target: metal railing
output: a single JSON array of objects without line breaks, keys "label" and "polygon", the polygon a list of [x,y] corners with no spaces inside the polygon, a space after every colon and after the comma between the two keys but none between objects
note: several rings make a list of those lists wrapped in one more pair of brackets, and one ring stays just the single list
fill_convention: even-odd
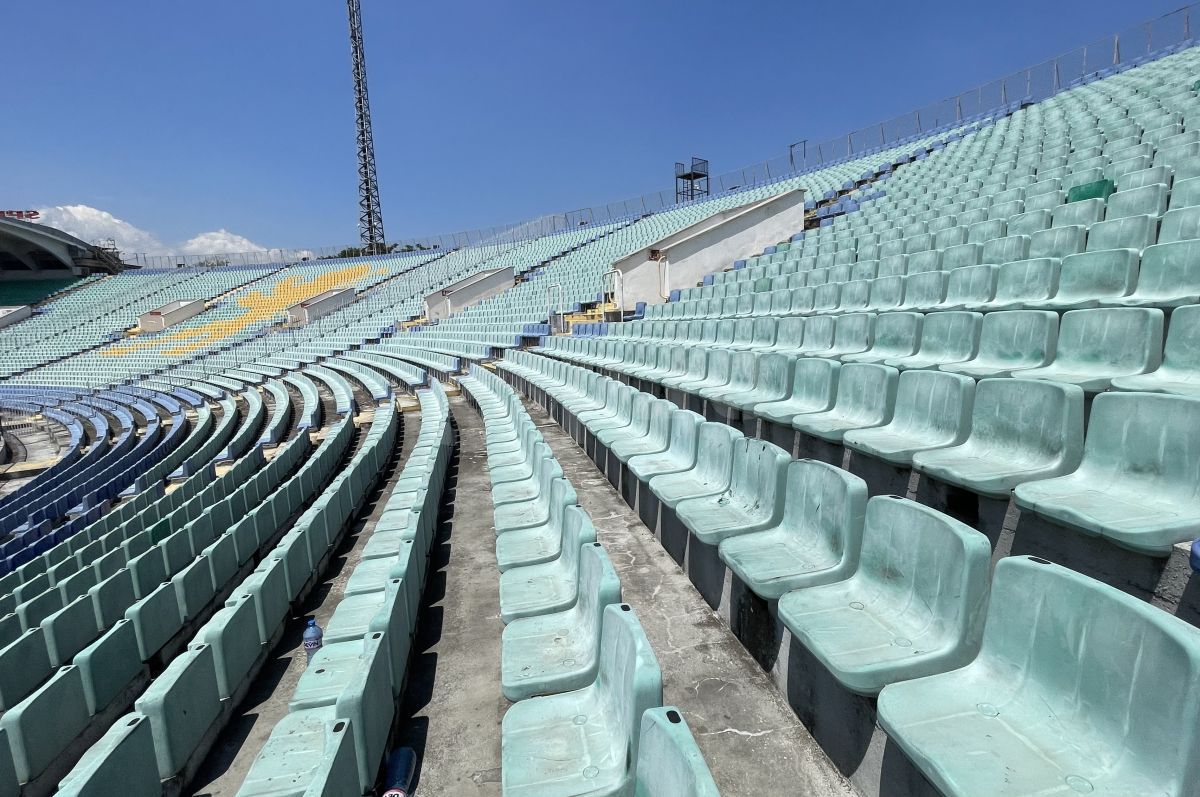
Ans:
[{"label": "metal railing", "polygon": [[[803,139],[789,144],[785,154],[710,177],[713,194],[726,194],[774,183],[853,158],[862,157],[1005,109],[1013,103],[1042,101],[1104,70],[1142,60],[1173,46],[1192,43],[1193,13],[1200,9],[1199,1],[1055,57],[882,122],[822,141]],[[511,243],[586,226],[616,222],[678,206],[673,190],[660,190],[605,204],[541,217],[512,224],[428,237],[405,239],[394,244],[396,254],[408,251],[442,251],[489,243]],[[354,246],[264,250],[255,252],[211,255],[125,255],[125,260],[144,266],[161,268],[182,265],[248,265],[336,256]]]}]

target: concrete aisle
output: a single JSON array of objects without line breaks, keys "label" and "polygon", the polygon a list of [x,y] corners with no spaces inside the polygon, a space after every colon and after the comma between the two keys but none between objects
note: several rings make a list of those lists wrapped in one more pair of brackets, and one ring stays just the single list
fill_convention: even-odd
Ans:
[{"label": "concrete aisle", "polygon": [[509,704],[500,693],[500,642],[503,625],[499,616],[499,573],[496,566],[493,518],[481,419],[461,398],[450,402],[460,435],[457,485],[452,479],[447,486],[451,515],[444,522],[431,554],[430,569],[401,717],[398,745],[414,747],[420,757],[417,794],[427,797],[470,797],[500,795],[500,723]]},{"label": "concrete aisle", "polygon": [[647,633],[663,672],[665,703],[680,707],[724,797],[776,795],[849,796],[856,793],[804,728],[764,671],[698,594],[687,577],[577,444],[536,404],[525,404],[575,489],[621,579],[624,601],[632,606]]}]

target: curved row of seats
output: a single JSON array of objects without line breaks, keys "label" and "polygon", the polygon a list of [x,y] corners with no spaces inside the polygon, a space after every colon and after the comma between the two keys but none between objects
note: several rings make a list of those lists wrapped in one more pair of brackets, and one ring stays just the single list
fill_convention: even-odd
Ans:
[{"label": "curved row of seats", "polygon": [[[476,365],[457,380],[485,422],[485,439],[492,489],[502,619],[506,624],[502,638],[501,667],[503,696],[514,702],[503,718],[501,784],[505,795],[574,795],[588,792],[716,796],[716,786],[677,708],[662,707],[662,676],[654,653],[630,606],[621,602],[621,583],[573,489],[518,398],[496,375]],[[574,732],[582,719],[586,734]]]},{"label": "curved row of seats", "polygon": [[277,794],[282,787],[324,794],[361,794],[373,789],[386,752],[397,700],[402,693],[436,526],[437,515],[453,445],[448,402],[439,383],[416,392],[421,406],[421,430],[380,517],[367,539],[361,562],[351,572],[343,594],[324,630],[323,644],[299,679],[288,704],[289,713],[274,726],[239,790],[238,795]]},{"label": "curved row of seats", "polygon": [[[1063,778],[1096,789],[1129,794],[1162,791],[1167,779],[1179,786],[1200,766],[1196,730],[1187,713],[1200,699],[1195,678],[1200,671],[1200,631],[1127,594],[1036,557],[1006,557],[990,575],[990,544],[983,534],[932,509],[894,495],[869,497],[864,481],[830,464],[791,457],[781,449],[585,369],[524,354],[498,363],[508,378],[542,402],[586,446],[608,448],[594,453],[631,502],[711,603],[720,598],[722,570],[728,569],[761,598],[777,603],[778,621],[846,690],[878,697],[878,723],[932,782],[947,793],[966,793],[969,784],[994,783],[999,772],[1018,773],[1019,794],[1060,787]],[[1120,640],[1092,643],[1117,628]]]},{"label": "curved row of seats", "polygon": [[206,621],[136,702],[134,712],[117,721],[89,750],[60,785],[60,792],[87,794],[120,774],[124,787],[136,794],[160,794],[165,786],[185,785],[280,637],[291,605],[312,589],[348,523],[391,454],[400,422],[392,407],[378,408],[357,452],[342,466],[342,461],[355,438],[355,426],[349,418],[338,419],[314,450],[305,434],[292,438],[280,450],[285,452],[298,447],[312,452],[299,468],[278,453],[267,464],[291,475],[274,486],[249,482],[234,493],[225,530],[214,545],[225,544],[238,573],[230,587],[216,593],[215,611],[199,616]]}]

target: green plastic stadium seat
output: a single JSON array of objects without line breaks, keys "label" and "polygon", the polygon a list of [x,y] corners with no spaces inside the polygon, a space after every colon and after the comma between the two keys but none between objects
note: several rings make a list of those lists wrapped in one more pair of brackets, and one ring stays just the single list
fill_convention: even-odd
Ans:
[{"label": "green plastic stadium seat", "polygon": [[1132,291],[1138,277],[1138,253],[1130,249],[1092,251],[1068,256],[1061,261],[1058,286],[1053,296],[1047,299],[1024,302],[1025,309],[1073,310],[1095,307],[1104,299],[1124,297]]},{"label": "green plastic stadium seat", "polygon": [[655,475],[649,481],[649,487],[662,503],[673,509],[684,499],[718,494],[727,489],[730,481],[735,441],[742,437],[741,433],[722,423],[706,422],[699,427],[694,465],[685,471]]},{"label": "green plastic stadium seat", "polygon": [[1097,396],[1093,406],[1082,460],[1077,470],[1065,476],[1020,485],[1015,492],[1018,505],[1088,535],[1101,536],[1121,546],[1155,556],[1167,556],[1175,544],[1194,539],[1200,526],[1200,502],[1192,465],[1200,449],[1200,398],[1135,393],[1109,393]]},{"label": "green plastic stadium seat", "polygon": [[669,433],[667,447],[660,451],[631,456],[626,462],[631,474],[636,478],[644,482],[659,474],[680,472],[692,468],[696,458],[697,437],[701,426],[704,422],[703,417],[693,412],[672,409],[669,419]]},{"label": "green plastic stadium seat", "polygon": [[384,643],[389,649],[390,682],[393,694],[398,696],[402,688],[411,646],[412,629],[410,623],[414,610],[409,606],[410,592],[402,576],[388,578],[384,590],[343,597],[337,605],[324,630],[323,639],[325,644],[362,640],[377,632],[384,633]]},{"label": "green plastic stadium seat", "polygon": [[1143,252],[1135,288],[1126,295],[1100,298],[1099,305],[1103,307],[1155,307],[1170,308],[1200,302],[1200,241],[1176,241],[1147,247]]},{"label": "green plastic stadium seat", "polygon": [[58,794],[71,797],[160,797],[162,790],[154,754],[154,742],[147,717],[137,713],[130,713],[118,719],[100,739],[87,751],[65,779],[59,783]]},{"label": "green plastic stadium seat", "polygon": [[1058,260],[1050,258],[1040,258],[1007,263],[997,268],[995,290],[992,300],[980,303],[967,303],[964,308],[974,311],[1020,310],[1029,302],[1049,299],[1057,290],[1060,266]]},{"label": "green plastic stadium seat", "polygon": [[616,603],[605,608],[601,634],[600,661],[595,682],[581,689],[550,696],[531,698],[515,704],[506,712],[501,726],[502,792],[508,797],[559,794],[622,794],[631,791],[639,743],[639,724],[645,710],[662,705],[662,676],[648,640],[629,606]]},{"label": "green plastic stadium seat", "polygon": [[888,312],[876,316],[873,327],[872,344],[866,351],[842,355],[840,359],[845,363],[856,362],[880,363],[889,358],[908,356],[915,352],[919,341],[921,327],[924,317],[921,313],[911,312]]},{"label": "green plastic stadium seat", "polygon": [[837,467],[813,460],[797,460],[788,466],[783,512],[780,522],[771,529],[727,538],[719,544],[720,557],[754,593],[767,600],[777,599],[788,591],[845,579],[857,568],[868,489],[861,479]]},{"label": "green plastic stadium seat", "polygon": [[1120,390],[1168,393],[1200,398],[1200,305],[1189,305],[1176,308],[1172,313],[1161,365],[1156,370],[1140,375],[1115,377],[1111,382],[1113,388]]},{"label": "green plastic stadium seat", "polygon": [[988,314],[983,319],[977,355],[970,360],[938,366],[942,370],[978,378],[1008,376],[1026,369],[1045,365],[1053,358],[1058,334],[1058,315],[1052,311],[1015,310]]},{"label": "green plastic stadium seat", "polygon": [[642,714],[634,797],[719,797],[718,789],[690,731],[677,708],[672,707],[649,708]]},{"label": "green plastic stadium seat", "polygon": [[1023,378],[1048,380],[1076,384],[1089,393],[1107,390],[1114,378],[1146,373],[1160,366],[1163,341],[1163,314],[1161,310],[1148,308],[1103,308],[1067,312],[1062,316],[1054,359],[1046,366],[1025,370],[1020,373]]},{"label": "green plastic stadium seat", "polygon": [[988,539],[978,531],[918,503],[894,496],[877,496],[868,501],[858,568],[848,580],[791,591],[779,600],[779,619],[846,689],[871,696],[890,683],[944,672],[968,664],[978,651],[988,594],[991,548]]},{"label": "green plastic stadium seat", "polygon": [[903,371],[898,380],[894,414],[890,422],[882,426],[847,431],[842,438],[845,446],[902,467],[910,465],[912,456],[915,452],[961,444],[968,435],[975,391],[975,380],[965,376],[937,371]]},{"label": "green plastic stadium seat", "polygon": [[560,554],[566,508],[577,505],[578,499],[574,489],[566,479],[557,479],[551,485],[550,512],[546,523],[534,527],[506,532],[496,539],[496,553],[499,570],[503,572],[511,568],[547,562],[557,558]]},{"label": "green plastic stadium seat", "polygon": [[878,697],[879,724],[942,794],[958,797],[1015,797],[1019,795],[1061,793],[1188,795],[1200,775],[1200,743],[1194,718],[1200,710],[1200,637],[1196,629],[1143,601],[1063,567],[1030,557],[1007,557],[996,565],[982,647],[975,661],[956,671],[887,686]]},{"label": "green plastic stadium seat", "polygon": [[832,407],[836,394],[838,374],[842,366],[837,361],[817,358],[799,359],[795,364],[790,395],[785,399],[757,404],[751,409],[756,416],[783,425],[790,425],[793,418],[803,413],[824,411]]},{"label": "green plastic stadium seat", "polygon": [[1169,191],[1165,183],[1121,190],[1109,197],[1104,219],[1109,220],[1139,215],[1147,215],[1160,216],[1166,212],[1168,203]]},{"label": "green plastic stadium seat", "polygon": [[147,717],[151,727],[160,778],[167,779],[180,773],[220,712],[220,700],[217,688],[214,656],[210,646],[198,643],[179,655],[147,689],[135,704],[136,710]]},{"label": "green plastic stadium seat", "polygon": [[359,797],[361,790],[353,731],[350,720],[338,716],[335,706],[288,713],[277,722],[252,765],[237,793],[241,797],[278,797],[282,795],[322,795],[326,797]]},{"label": "green plastic stadium seat", "polygon": [[196,640],[209,645],[213,650],[218,691],[222,699],[231,697],[247,676],[262,649],[258,636],[257,621],[253,598],[247,594],[240,594],[231,598],[225,607],[219,609],[196,635]]},{"label": "green plastic stadium seat", "polygon": [[69,745],[87,725],[89,716],[80,670],[76,666],[68,665],[58,669],[45,683],[20,702],[6,710],[0,719],[0,723],[8,737],[17,778],[22,784],[39,776],[59,756],[65,753]]},{"label": "green plastic stadium seat", "polygon": [[1158,227],[1158,216],[1139,215],[1120,218],[1095,224],[1089,229],[1086,250],[1090,252],[1111,249],[1130,249],[1135,251],[1139,256],[1144,249],[1156,242]]},{"label": "green plastic stadium seat", "polygon": [[792,423],[794,428],[806,434],[832,442],[840,442],[845,431],[882,425],[890,421],[893,413],[898,372],[895,368],[877,364],[850,363],[843,366],[839,373],[837,393],[833,406],[827,411],[794,416]]},{"label": "green plastic stadium seat", "polygon": [[102,711],[136,679],[143,669],[137,646],[136,635],[130,620],[121,620],[102,636],[75,656],[74,662],[80,669],[89,714],[93,716]]},{"label": "green plastic stadium seat", "polygon": [[983,318],[982,314],[973,312],[952,312],[933,313],[926,316],[922,326],[920,342],[916,353],[908,356],[886,359],[883,364],[903,370],[918,369],[936,369],[940,364],[965,361],[973,357],[978,350],[980,330]]},{"label": "green plastic stadium seat", "polygon": [[552,694],[586,687],[594,681],[599,664],[601,620],[605,607],[621,601],[621,583],[602,546],[594,542],[581,546],[579,568],[579,598],[573,606],[565,611],[514,620],[504,627],[501,646],[501,683],[504,696],[514,702],[535,696]]},{"label": "green plastic stadium seat", "polygon": [[732,472],[727,488],[720,493],[678,501],[675,510],[680,520],[699,541],[714,546],[726,537],[760,530],[777,524],[782,513],[787,465],[791,455],[768,442],[742,437],[733,443]]},{"label": "green plastic stadium seat", "polygon": [[335,710],[337,717],[348,719],[354,738],[360,786],[363,793],[371,789],[384,754],[393,718],[393,704],[390,683],[388,643],[383,632],[374,631],[361,640],[326,644],[317,652],[299,678],[288,704],[289,713],[328,707]]},{"label": "green plastic stadium seat", "polygon": [[517,619],[564,611],[575,605],[578,593],[580,548],[596,541],[596,532],[589,517],[579,507],[569,507],[563,528],[562,551],[557,559],[544,563],[509,569],[500,575],[500,606],[501,618],[506,624]]},{"label": "green plastic stadium seat", "polygon": [[913,454],[913,468],[938,479],[989,497],[1005,498],[1015,485],[1028,481],[1050,478],[1071,472],[1078,466],[1083,446],[1083,392],[1078,386],[1018,378],[982,379],[977,385],[970,434],[961,445]]}]

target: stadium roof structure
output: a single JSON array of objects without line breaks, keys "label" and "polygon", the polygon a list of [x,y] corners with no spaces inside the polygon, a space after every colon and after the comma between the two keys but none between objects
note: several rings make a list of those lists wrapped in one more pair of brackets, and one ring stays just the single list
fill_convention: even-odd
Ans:
[{"label": "stadium roof structure", "polygon": [[129,267],[113,253],[55,228],[14,218],[0,218],[0,276],[7,272],[51,272],[67,270],[77,274],[99,272],[115,273]]}]

